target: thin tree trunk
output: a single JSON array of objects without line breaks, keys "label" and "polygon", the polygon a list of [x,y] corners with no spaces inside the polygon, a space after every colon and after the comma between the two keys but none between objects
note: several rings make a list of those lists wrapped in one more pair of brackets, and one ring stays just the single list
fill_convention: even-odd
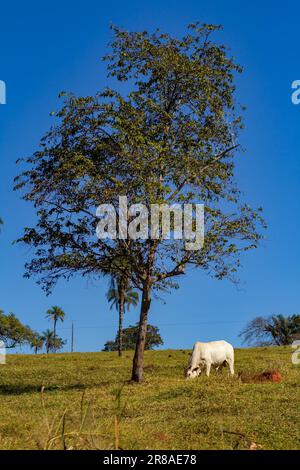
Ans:
[{"label": "thin tree trunk", "polygon": [[53,332],[54,342],[53,341],[54,345],[54,352],[53,350],[54,354],[56,351],[55,347],[56,331],[56,324],[57,320],[58,319],[54,318],[54,328]]},{"label": "thin tree trunk", "polygon": [[124,311],[125,295],[125,291],[124,284],[121,280],[118,284],[118,300],[119,320],[118,341],[118,354],[120,358],[122,356],[123,346],[123,321]]},{"label": "thin tree trunk", "polygon": [[133,361],[132,376],[132,381],[140,383],[143,381],[143,366],[144,352],[146,341],[147,328],[148,314],[150,309],[151,299],[151,287],[149,278],[145,281],[143,289],[140,318],[139,323],[139,328],[138,335],[134,357]]}]

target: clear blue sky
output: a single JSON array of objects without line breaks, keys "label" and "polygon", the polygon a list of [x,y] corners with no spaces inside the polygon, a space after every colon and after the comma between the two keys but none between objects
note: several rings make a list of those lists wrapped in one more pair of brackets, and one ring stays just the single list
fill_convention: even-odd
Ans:
[{"label": "clear blue sky", "polygon": [[[68,283],[60,283],[48,299],[34,281],[22,279],[23,267],[30,254],[28,250],[11,244],[33,220],[33,208],[12,191],[13,178],[17,171],[15,160],[36,150],[40,138],[50,125],[49,113],[58,107],[57,95],[62,89],[81,94],[92,94],[108,84],[104,67],[100,60],[110,39],[109,23],[113,23],[131,30],[160,28],[174,34],[182,34],[187,24],[196,20],[225,25],[219,38],[230,47],[233,54],[245,70],[238,82],[238,100],[247,106],[242,142],[247,151],[238,162],[237,177],[248,203],[263,206],[268,224],[267,239],[259,250],[249,252],[243,259],[243,267],[239,274],[241,282],[238,288],[229,282],[213,280],[197,271],[182,279],[180,289],[165,297],[166,303],[153,301],[150,322],[159,326],[167,348],[188,348],[197,340],[226,339],[239,346],[238,333],[247,321],[258,315],[299,313],[299,264],[300,138],[300,107],[291,104],[291,81],[300,79],[299,36],[300,6],[298,2],[286,2],[280,5],[270,1],[252,1],[246,5],[239,1],[193,0],[112,1],[86,0],[82,2],[50,0],[44,2],[29,0],[2,3],[1,7],[0,54],[0,79],[7,83],[7,105],[0,107],[0,194],[0,214],[6,223],[0,238],[1,268],[0,277],[0,307],[6,312],[15,312],[22,320],[39,331],[50,327],[44,313],[52,304],[59,304],[68,316],[58,333],[69,339],[71,320],[75,325],[75,349],[82,351],[93,351],[101,349],[105,341],[114,337],[116,326],[116,312],[110,312],[105,298],[106,284],[101,280],[93,284],[79,278]],[[126,317],[126,324],[136,322],[139,311],[131,311]]]}]

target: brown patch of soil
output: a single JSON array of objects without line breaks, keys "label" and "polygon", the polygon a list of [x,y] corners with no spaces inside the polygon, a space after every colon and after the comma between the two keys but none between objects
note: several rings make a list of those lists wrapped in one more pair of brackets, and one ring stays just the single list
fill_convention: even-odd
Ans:
[{"label": "brown patch of soil", "polygon": [[282,376],[278,370],[266,370],[261,373],[258,373],[253,375],[245,373],[240,373],[239,376],[242,382],[246,382],[262,383],[266,382],[281,383],[283,379]]}]

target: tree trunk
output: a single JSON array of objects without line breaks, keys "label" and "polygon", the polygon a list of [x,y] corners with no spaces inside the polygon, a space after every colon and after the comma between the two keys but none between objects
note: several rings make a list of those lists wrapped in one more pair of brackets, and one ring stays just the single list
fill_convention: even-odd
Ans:
[{"label": "tree trunk", "polygon": [[122,356],[123,344],[123,321],[124,311],[125,291],[124,286],[122,282],[118,282],[118,301],[119,319],[118,340],[118,354],[120,358]]},{"label": "tree trunk", "polygon": [[138,337],[133,361],[132,376],[132,381],[140,383],[143,381],[143,367],[144,351],[146,342],[147,326],[148,315],[150,307],[151,301],[151,287],[149,279],[147,279],[144,284],[143,289],[141,308]]},{"label": "tree trunk", "polygon": [[[54,326],[53,333],[54,341],[54,345],[55,346],[56,330],[56,323],[57,321],[55,317],[54,319]],[[54,351],[52,352],[56,352],[55,347],[54,347]]]}]

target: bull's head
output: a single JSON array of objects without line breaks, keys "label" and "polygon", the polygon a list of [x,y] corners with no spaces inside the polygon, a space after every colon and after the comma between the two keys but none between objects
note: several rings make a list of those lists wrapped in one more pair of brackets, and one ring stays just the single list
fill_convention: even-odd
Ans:
[{"label": "bull's head", "polygon": [[186,371],[186,378],[189,379],[195,378],[201,374],[201,370],[199,366],[195,367],[189,367]]}]

